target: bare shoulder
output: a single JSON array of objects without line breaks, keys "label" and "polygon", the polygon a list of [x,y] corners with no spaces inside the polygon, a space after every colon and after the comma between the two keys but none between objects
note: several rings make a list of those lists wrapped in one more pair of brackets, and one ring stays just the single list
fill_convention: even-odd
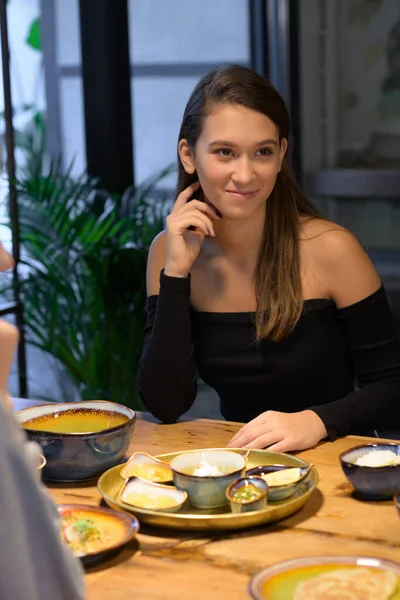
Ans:
[{"label": "bare shoulder", "polygon": [[159,283],[160,271],[165,267],[166,255],[166,231],[161,231],[154,239],[150,247],[147,264],[147,273],[146,277],[147,291],[147,296],[158,295],[159,291]]},{"label": "bare shoulder", "polygon": [[375,268],[367,254],[355,236],[344,228],[334,223],[320,219],[308,221],[302,225],[300,237],[309,246],[309,250],[315,258],[315,264],[320,276],[324,279],[329,296],[333,299],[339,308],[353,304],[367,297],[379,289],[381,282]]}]

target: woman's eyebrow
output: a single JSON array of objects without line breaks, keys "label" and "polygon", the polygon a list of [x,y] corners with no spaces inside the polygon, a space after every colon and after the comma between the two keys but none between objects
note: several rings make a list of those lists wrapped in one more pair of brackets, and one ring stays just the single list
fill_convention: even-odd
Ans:
[{"label": "woman's eyebrow", "polygon": [[[228,146],[232,147],[236,145],[236,144],[230,141],[224,140],[215,140],[209,144],[209,147],[216,146],[216,145],[223,146]],[[260,146],[270,144],[274,144],[272,145],[278,146],[278,144],[276,140],[272,139],[268,139],[256,143],[255,146]]]}]

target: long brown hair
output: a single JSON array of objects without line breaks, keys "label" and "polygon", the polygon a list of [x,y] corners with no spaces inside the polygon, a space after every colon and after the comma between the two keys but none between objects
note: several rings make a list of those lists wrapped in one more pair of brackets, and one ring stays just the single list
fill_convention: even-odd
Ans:
[{"label": "long brown hair", "polygon": [[[289,335],[296,325],[300,317],[303,305],[300,266],[299,233],[299,217],[320,218],[318,211],[313,207],[299,187],[286,154],[284,159],[273,190],[268,199],[268,208],[256,271],[255,288],[257,305],[255,319],[257,339],[268,338],[279,342]],[[290,143],[290,119],[285,103],[277,91],[269,82],[249,68],[234,65],[229,67],[212,70],[198,82],[189,99],[184,114],[178,141],[185,139],[193,153],[202,130],[204,120],[217,104],[240,105],[269,117],[278,128],[280,140],[284,138]],[[187,174],[178,156],[178,173],[177,196],[197,179],[197,174]]]}]

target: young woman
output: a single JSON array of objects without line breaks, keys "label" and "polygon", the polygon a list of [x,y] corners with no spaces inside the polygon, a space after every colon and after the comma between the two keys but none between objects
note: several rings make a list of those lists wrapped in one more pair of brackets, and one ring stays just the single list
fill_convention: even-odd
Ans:
[{"label": "young woman", "polygon": [[164,422],[173,422],[194,403],[198,374],[219,393],[224,418],[247,423],[230,442],[230,446],[287,451],[310,448],[322,439],[349,434],[370,433],[392,419],[400,408],[400,347],[384,289],[374,267],[356,239],[346,230],[322,219],[298,187],[292,173],[287,151],[290,140],[289,114],[281,97],[267,81],[246,67],[234,66],[212,71],[198,83],[187,104],[179,136],[178,148],[179,166],[177,199],[163,231],[152,243],[148,261],[148,325],[139,374],[139,391],[148,409]]}]

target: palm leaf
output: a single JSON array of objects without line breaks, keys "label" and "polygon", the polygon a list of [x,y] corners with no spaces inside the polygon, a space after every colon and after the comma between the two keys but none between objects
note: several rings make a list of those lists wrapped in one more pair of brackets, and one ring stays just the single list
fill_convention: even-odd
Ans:
[{"label": "palm leaf", "polygon": [[[129,190],[121,197],[114,197],[102,190],[98,190],[96,181],[84,175],[76,179],[71,176],[71,167],[63,172],[60,161],[53,161],[46,175],[35,172],[31,177],[18,179],[22,260],[21,292],[24,305],[28,341],[45,352],[55,357],[68,373],[82,397],[105,397],[136,407],[141,406],[137,394],[136,371],[143,341],[146,296],[145,281],[147,255],[150,242],[162,228],[170,200],[153,191],[171,170],[167,168],[136,190]],[[7,281],[2,291],[11,286]]]}]

